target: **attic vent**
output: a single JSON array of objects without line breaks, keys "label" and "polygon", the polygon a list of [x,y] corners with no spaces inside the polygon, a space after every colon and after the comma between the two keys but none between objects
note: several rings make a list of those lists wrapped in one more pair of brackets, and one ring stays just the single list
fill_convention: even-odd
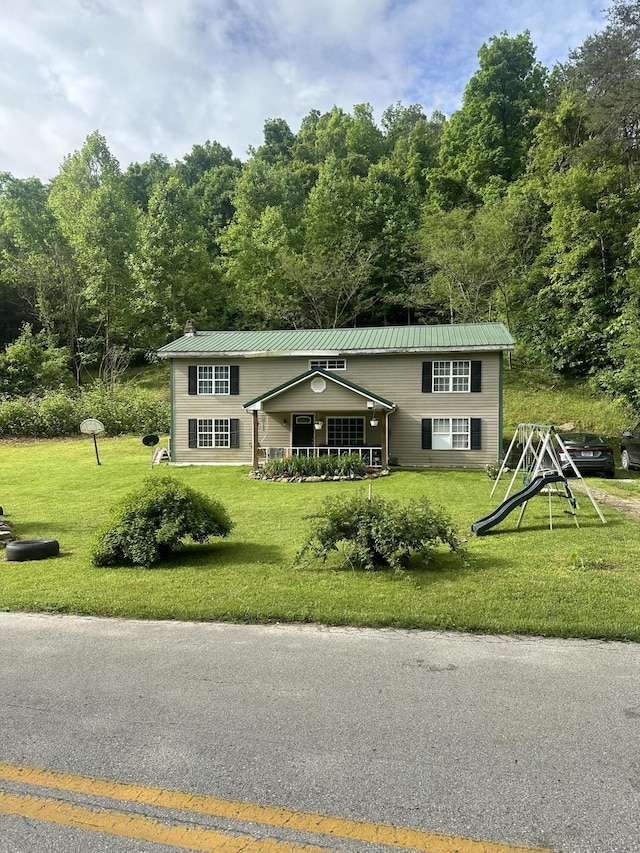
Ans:
[{"label": "attic vent", "polygon": [[189,319],[186,322],[184,329],[184,336],[193,336],[197,334],[197,331],[193,320]]}]

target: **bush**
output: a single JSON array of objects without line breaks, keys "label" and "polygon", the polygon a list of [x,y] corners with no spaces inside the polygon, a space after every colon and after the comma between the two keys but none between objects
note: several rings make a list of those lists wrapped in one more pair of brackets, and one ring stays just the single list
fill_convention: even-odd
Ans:
[{"label": "bush", "polygon": [[169,404],[165,401],[158,399],[157,395],[145,389],[141,389],[130,386],[118,386],[113,389],[98,383],[82,393],[84,416],[96,418],[103,423],[106,435],[115,435],[156,432],[161,434],[169,432],[170,424]]},{"label": "bush", "polygon": [[79,424],[84,418],[81,400],[75,395],[59,392],[47,394],[39,400],[31,402],[37,410],[38,423],[37,421],[38,436],[50,438],[76,434],[79,429]]},{"label": "bush", "polygon": [[95,566],[108,566],[128,564],[147,567],[160,561],[187,539],[201,543],[215,536],[226,537],[234,526],[226,510],[221,503],[205,496],[172,477],[163,476],[158,478],[148,477],[141,488],[129,494],[115,509],[110,520],[98,533],[92,551],[92,560]]},{"label": "bush", "polygon": [[40,423],[37,407],[32,400],[25,398],[18,398],[13,400],[7,400],[0,402],[0,436],[11,437],[34,437],[39,435]]},{"label": "bush", "polygon": [[384,568],[406,568],[411,553],[420,553],[424,559],[431,559],[438,544],[448,545],[451,550],[462,555],[463,548],[450,520],[443,512],[432,507],[427,498],[405,505],[375,497],[370,499],[361,494],[346,498],[333,498],[325,500],[320,511],[312,516],[311,533],[296,557],[296,564],[300,565],[306,559],[326,561],[332,552],[344,553],[344,562],[354,567],[369,570]]},{"label": "bush", "polygon": [[170,423],[169,404],[149,391],[126,386],[110,389],[102,385],[96,385],[85,391],[66,392],[62,390],[48,393],[40,397],[29,397],[0,401],[0,436],[51,438],[77,434],[82,420],[89,417],[98,418],[104,425],[106,435],[160,433],[169,433]]}]

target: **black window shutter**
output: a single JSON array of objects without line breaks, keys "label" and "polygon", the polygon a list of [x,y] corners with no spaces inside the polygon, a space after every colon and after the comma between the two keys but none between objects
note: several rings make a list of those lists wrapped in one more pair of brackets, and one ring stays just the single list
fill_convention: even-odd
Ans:
[{"label": "black window shutter", "polygon": [[429,419],[422,419],[422,449],[428,450],[432,449],[432,419],[428,418]]},{"label": "black window shutter", "polygon": [[472,450],[477,450],[481,449],[481,418],[471,418],[471,433],[470,437],[471,445],[470,445]]},{"label": "black window shutter", "polygon": [[188,395],[197,395],[198,386],[197,375],[197,366],[191,364],[188,368]]},{"label": "black window shutter", "polygon": [[230,419],[230,447],[235,448],[240,447],[240,423],[239,419]]},{"label": "black window shutter", "polygon": [[470,388],[471,392],[477,393],[481,392],[481,386],[482,364],[481,360],[471,360],[471,384]]},{"label": "black window shutter", "polygon": [[230,395],[239,395],[239,365],[230,365],[230,369],[229,373],[230,377]]},{"label": "black window shutter", "polygon": [[432,362],[422,362],[422,393],[432,393]]},{"label": "black window shutter", "polygon": [[188,419],[188,444],[189,448],[197,448],[198,444],[197,423],[197,419]]}]

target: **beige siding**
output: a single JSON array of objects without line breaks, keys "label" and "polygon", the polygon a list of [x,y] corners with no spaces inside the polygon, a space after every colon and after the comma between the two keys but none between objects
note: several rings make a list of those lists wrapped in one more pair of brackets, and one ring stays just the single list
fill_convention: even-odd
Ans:
[{"label": "beige siding", "polygon": [[[394,403],[398,409],[389,416],[389,454],[403,466],[481,467],[496,460],[500,452],[499,419],[500,353],[400,354],[365,356],[347,356],[347,370],[336,372],[337,379],[344,378]],[[243,404],[290,380],[309,369],[308,357],[256,357],[227,360],[201,359],[200,364],[223,364],[236,363],[240,365],[240,395],[188,396],[188,368],[190,361],[173,359],[173,430],[172,453],[174,461],[184,463],[252,464],[253,415],[243,409]],[[314,394],[307,379],[299,384],[264,402],[264,411],[259,414],[261,444],[265,446],[288,446],[290,442],[291,414],[296,412],[311,413],[325,421],[331,415],[363,415],[366,419],[367,443],[380,444],[380,428],[369,428],[366,397],[328,381],[325,392]],[[480,417],[482,424],[482,449],[477,451],[429,451],[421,449],[422,419],[435,417]],[[482,360],[482,391],[478,393],[422,393],[422,364],[424,360]],[[240,447],[236,449],[188,449],[188,418],[221,417],[238,418],[240,422]],[[324,432],[316,437],[319,443],[325,439]]]},{"label": "beige siding", "polygon": [[301,412],[335,413],[350,412],[357,404],[361,410],[366,409],[366,399],[349,389],[326,380],[326,389],[320,393],[314,392],[311,388],[311,379],[306,379],[305,381],[285,391],[272,399],[265,401],[264,406],[265,411],[276,410],[280,411]]}]

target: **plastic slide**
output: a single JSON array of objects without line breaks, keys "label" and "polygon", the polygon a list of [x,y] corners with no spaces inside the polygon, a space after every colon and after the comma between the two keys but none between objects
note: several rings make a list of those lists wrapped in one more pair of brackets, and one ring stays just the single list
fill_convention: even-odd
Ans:
[{"label": "plastic slide", "polygon": [[505,499],[499,506],[486,516],[472,524],[471,530],[478,535],[483,535],[491,528],[499,523],[518,506],[526,502],[531,498],[538,494],[545,485],[556,482],[566,482],[566,478],[555,471],[554,472],[537,476],[524,488]]}]

